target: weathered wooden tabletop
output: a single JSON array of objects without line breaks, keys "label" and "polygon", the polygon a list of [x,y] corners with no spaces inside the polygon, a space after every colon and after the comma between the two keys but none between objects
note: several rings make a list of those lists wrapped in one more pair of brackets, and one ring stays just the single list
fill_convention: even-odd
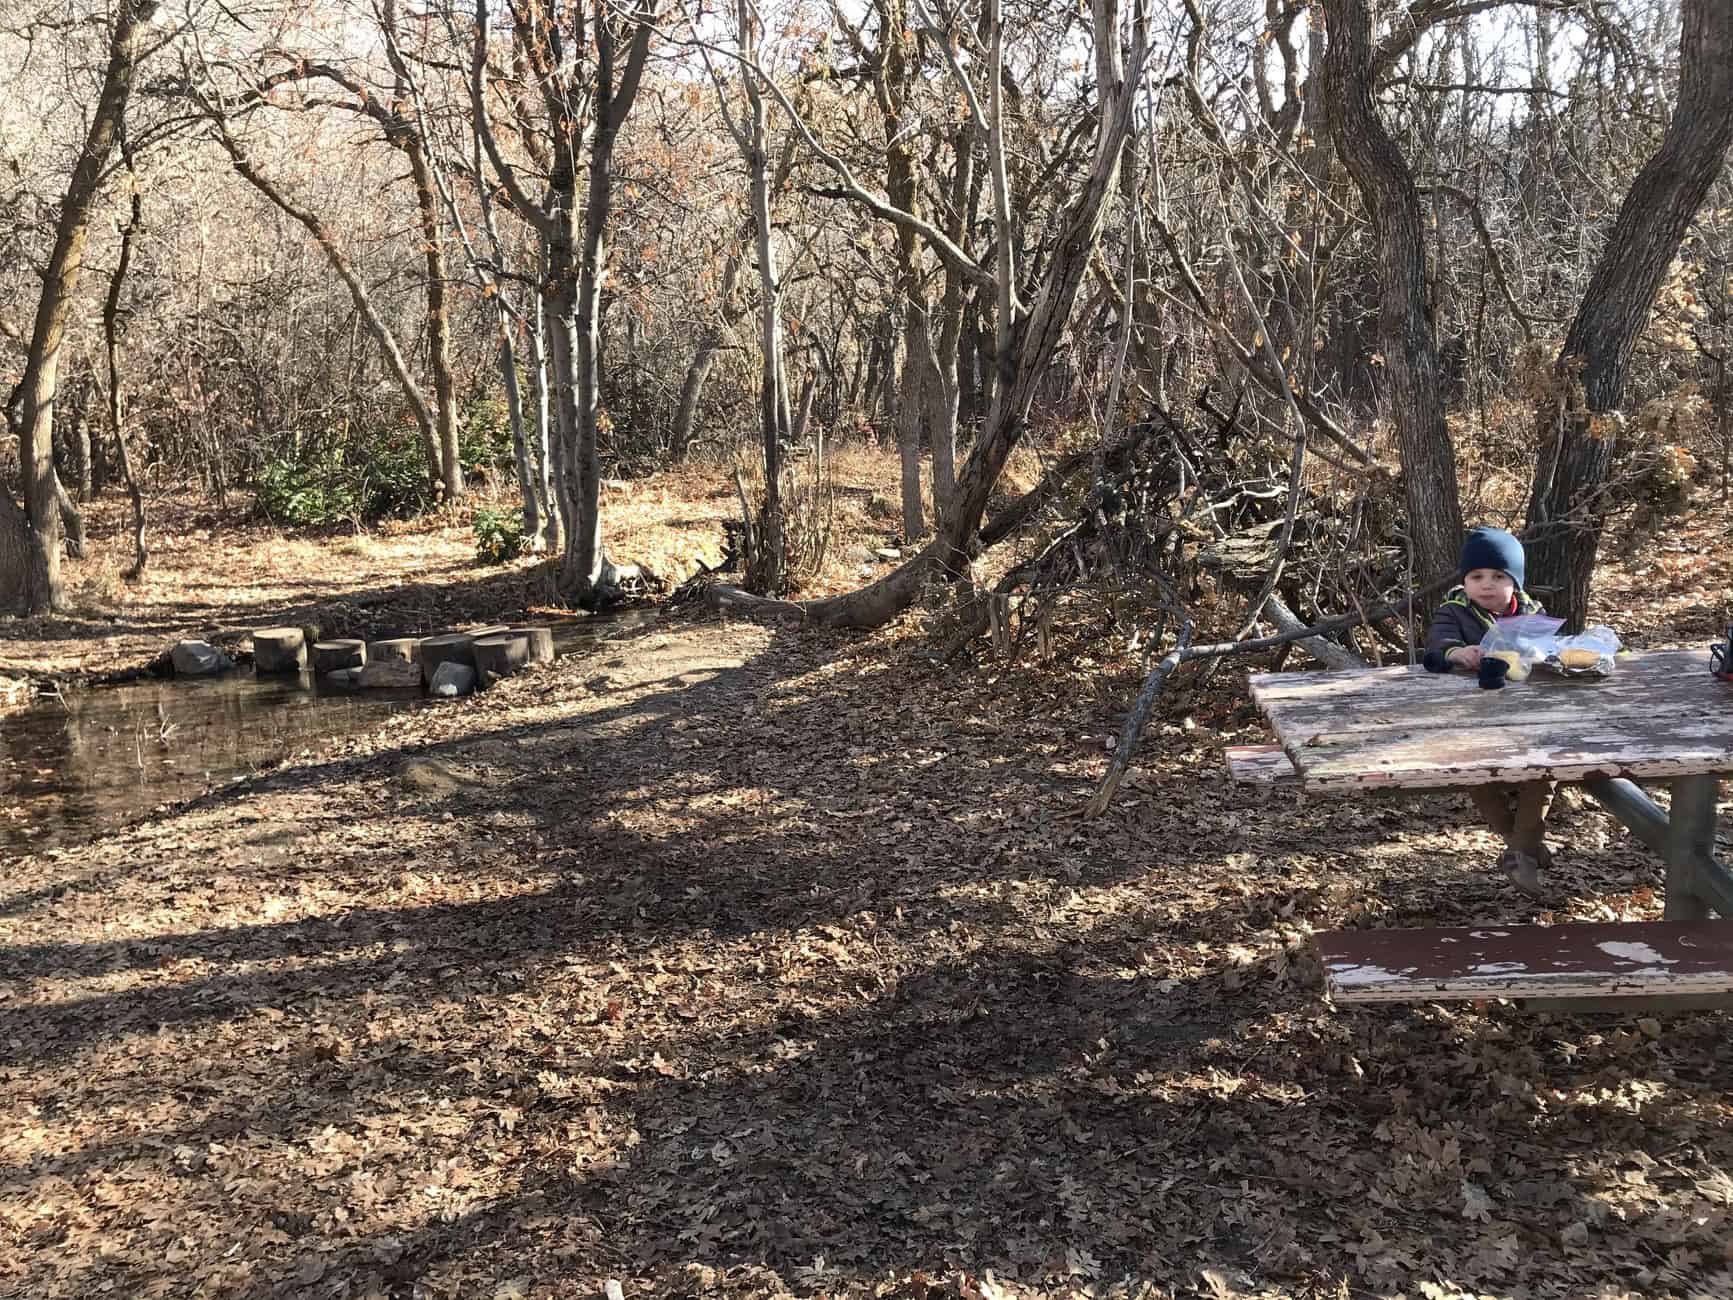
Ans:
[{"label": "weathered wooden tabletop", "polygon": [[1406,666],[1362,671],[1253,676],[1252,692],[1308,791],[1383,788],[1432,789],[1539,779],[1580,781],[1611,777],[1650,778],[1733,774],[1733,685],[1712,677],[1703,651],[1656,651],[1625,656],[1605,679],[1565,679],[1538,669],[1525,681],[1488,692],[1470,674],[1439,675]]}]

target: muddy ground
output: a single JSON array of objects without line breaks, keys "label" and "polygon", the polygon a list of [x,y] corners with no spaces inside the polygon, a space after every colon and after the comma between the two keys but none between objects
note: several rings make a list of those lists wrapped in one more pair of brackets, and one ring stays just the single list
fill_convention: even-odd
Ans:
[{"label": "muddy ground", "polygon": [[[1307,936],[1335,926],[1657,917],[1659,865],[1590,805],[1563,801],[1555,900],[1538,910],[1489,869],[1495,846],[1458,799],[1317,799],[1228,785],[1219,747],[1264,738],[1235,667],[1187,713],[1160,716],[1117,803],[1100,821],[1078,821],[1137,675],[1098,650],[1087,619],[1062,627],[1055,661],[940,668],[915,616],[870,639],[777,631],[685,615],[460,702],[390,718],[380,729],[87,846],[0,863],[0,1296],[596,1297],[615,1279],[626,1296],[1722,1296],[1733,1294],[1733,1144],[1727,1016],[1565,1017],[1490,1006],[1346,1010],[1324,1003]],[[1691,583],[1665,593],[1665,549],[1606,586],[1606,609],[1638,611],[1658,641],[1695,641],[1720,615],[1700,557],[1679,559]]]}]

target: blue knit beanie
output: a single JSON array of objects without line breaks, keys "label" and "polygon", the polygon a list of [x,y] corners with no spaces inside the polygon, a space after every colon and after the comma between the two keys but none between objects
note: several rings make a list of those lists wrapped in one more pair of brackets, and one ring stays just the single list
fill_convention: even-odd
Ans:
[{"label": "blue knit beanie", "polygon": [[1523,589],[1525,577],[1525,556],[1521,542],[1508,531],[1496,528],[1478,527],[1469,532],[1462,548],[1458,571],[1464,575],[1473,569],[1489,569],[1501,571],[1509,575],[1519,590]]}]

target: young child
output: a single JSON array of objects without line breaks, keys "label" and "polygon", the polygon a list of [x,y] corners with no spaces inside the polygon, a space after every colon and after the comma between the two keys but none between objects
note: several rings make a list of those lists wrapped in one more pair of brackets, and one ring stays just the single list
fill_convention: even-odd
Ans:
[{"label": "young child", "polygon": [[[1476,672],[1482,659],[1481,640],[1499,618],[1544,612],[1540,604],[1524,593],[1525,557],[1521,542],[1506,530],[1482,527],[1470,531],[1460,554],[1461,585],[1451,590],[1432,618],[1427,641],[1428,659],[1441,656],[1450,666]],[[1556,789],[1554,782],[1540,781],[1470,787],[1471,798],[1488,825],[1507,844],[1497,863],[1515,886],[1532,897],[1544,897],[1538,870],[1552,867],[1551,856],[1543,842],[1546,816]]]}]

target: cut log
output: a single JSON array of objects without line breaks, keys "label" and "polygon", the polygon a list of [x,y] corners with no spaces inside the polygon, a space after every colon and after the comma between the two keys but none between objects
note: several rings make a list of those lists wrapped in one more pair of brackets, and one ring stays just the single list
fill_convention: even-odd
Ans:
[{"label": "cut log", "polygon": [[358,681],[360,686],[367,689],[394,688],[419,688],[422,684],[422,672],[420,664],[399,658],[373,659],[370,652],[368,661],[361,669]]},{"label": "cut log", "polygon": [[515,633],[529,637],[529,659],[530,663],[551,662],[555,657],[552,629],[544,626],[532,626],[512,629]]},{"label": "cut log", "polygon": [[1482,926],[1463,928],[1363,930],[1327,932],[1314,938],[1330,995],[1337,1003],[1511,999],[1552,1004],[1560,1002],[1640,1005],[1645,999],[1726,999],[1733,995],[1733,926],[1721,920],[1629,923],[1577,923],[1555,926]]},{"label": "cut log", "polygon": [[369,642],[367,649],[367,661],[369,665],[386,661],[394,661],[419,665],[421,639],[410,637],[386,639]]},{"label": "cut log", "polygon": [[315,671],[323,675],[349,668],[359,668],[366,663],[366,643],[358,639],[337,639],[317,642],[312,646],[312,660]]},{"label": "cut log", "polygon": [[440,665],[449,662],[473,669],[475,665],[473,636],[465,633],[445,633],[421,639],[419,652],[424,681],[431,684],[434,675]]},{"label": "cut log", "polygon": [[508,631],[477,638],[473,643],[474,665],[480,678],[484,682],[511,675],[530,663],[530,638],[527,634]]},{"label": "cut log", "polygon": [[300,673],[308,664],[307,642],[303,629],[299,627],[277,627],[255,630],[252,635],[255,672],[260,673]]}]

